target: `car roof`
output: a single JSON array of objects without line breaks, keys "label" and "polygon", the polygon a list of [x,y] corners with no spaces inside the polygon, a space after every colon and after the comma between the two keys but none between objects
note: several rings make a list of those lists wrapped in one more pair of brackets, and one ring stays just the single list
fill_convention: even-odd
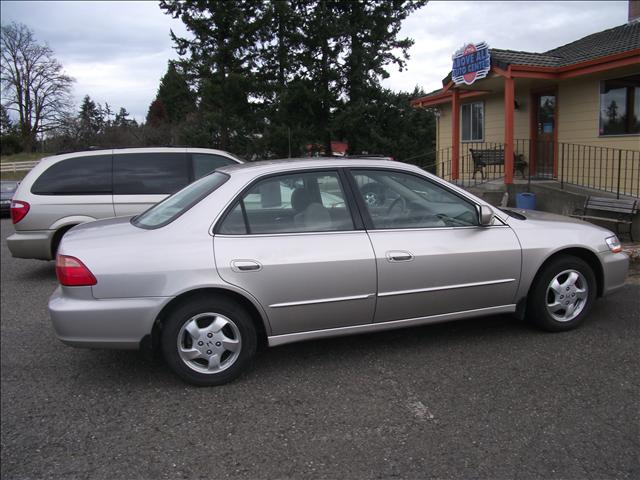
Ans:
[{"label": "car roof", "polygon": [[305,157],[298,158],[262,161],[257,161],[248,163],[224,166],[216,170],[233,176],[240,175],[253,176],[268,173],[272,173],[285,172],[298,169],[365,168],[381,168],[398,169],[410,171],[417,171],[424,173],[420,168],[413,165],[395,161],[370,158],[366,159],[319,157]]},{"label": "car roof", "polygon": [[207,148],[187,147],[133,147],[129,148],[118,148],[94,150],[90,150],[62,153],[42,158],[41,162],[45,164],[52,164],[64,159],[79,157],[101,155],[143,153],[164,153],[169,152],[192,153],[202,153],[215,154],[227,157],[239,162],[244,162],[236,156],[228,152],[220,150]]}]

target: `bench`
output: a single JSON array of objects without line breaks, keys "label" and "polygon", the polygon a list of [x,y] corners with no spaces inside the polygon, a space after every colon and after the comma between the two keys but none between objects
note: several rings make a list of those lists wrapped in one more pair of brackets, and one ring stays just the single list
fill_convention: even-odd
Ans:
[{"label": "bench", "polygon": [[[488,165],[504,165],[504,149],[500,148],[495,148],[491,149],[470,149],[470,151],[474,165],[474,171],[472,175],[474,179],[477,172],[480,172],[483,180],[484,178],[484,167]],[[528,164],[524,159],[523,154],[516,154],[514,151],[514,173],[517,171],[521,172],[523,179],[525,178],[525,170]]]},{"label": "bench", "polygon": [[638,201],[633,199],[619,199],[588,196],[586,200],[583,208],[577,208],[571,216],[585,220],[592,220],[615,223],[616,229],[616,234],[620,233],[618,227],[621,224],[629,226],[629,234],[631,241],[633,241],[632,228],[633,216],[637,213],[640,206]]}]

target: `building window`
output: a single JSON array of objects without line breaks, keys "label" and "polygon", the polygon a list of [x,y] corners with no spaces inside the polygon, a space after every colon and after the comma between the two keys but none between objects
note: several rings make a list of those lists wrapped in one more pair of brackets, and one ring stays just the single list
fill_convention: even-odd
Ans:
[{"label": "building window", "polygon": [[465,104],[461,105],[461,129],[462,141],[470,142],[477,141],[483,141],[484,129],[484,106],[483,102],[475,102],[473,103]]},{"label": "building window", "polygon": [[627,77],[602,81],[601,83],[600,96],[600,135],[613,135],[636,134],[640,133],[640,74]]}]

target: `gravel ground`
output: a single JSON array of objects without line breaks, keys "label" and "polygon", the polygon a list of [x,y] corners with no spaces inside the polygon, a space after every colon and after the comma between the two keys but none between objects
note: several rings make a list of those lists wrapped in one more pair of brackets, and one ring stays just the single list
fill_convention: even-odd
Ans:
[{"label": "gravel ground", "polygon": [[56,284],[53,263],[11,259],[4,240],[12,231],[11,223],[2,219],[1,274],[1,466],[3,479],[42,478],[130,479],[135,478],[369,478],[600,479],[640,478],[640,397],[639,352],[640,286],[630,284],[613,297],[598,301],[588,321],[578,330],[560,334],[542,333],[506,316],[492,317],[363,336],[296,344],[270,349],[259,356],[254,369],[230,385],[216,388],[194,388],[181,383],[161,362],[148,359],[138,352],[83,350],[66,347],[55,339],[45,305]]}]

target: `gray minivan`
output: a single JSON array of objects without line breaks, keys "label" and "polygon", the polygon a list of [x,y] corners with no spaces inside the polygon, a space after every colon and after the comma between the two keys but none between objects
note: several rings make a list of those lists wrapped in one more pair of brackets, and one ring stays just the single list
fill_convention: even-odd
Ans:
[{"label": "gray minivan", "polygon": [[191,148],[160,147],[156,148],[134,148],[77,152],[43,158],[26,176],[20,184],[13,198],[11,206],[11,216],[16,232],[6,239],[13,257],[49,260],[54,259],[57,248],[64,233],[74,226],[85,222],[108,217],[136,215],[197,179],[224,165],[244,162],[227,152],[211,149]]}]

